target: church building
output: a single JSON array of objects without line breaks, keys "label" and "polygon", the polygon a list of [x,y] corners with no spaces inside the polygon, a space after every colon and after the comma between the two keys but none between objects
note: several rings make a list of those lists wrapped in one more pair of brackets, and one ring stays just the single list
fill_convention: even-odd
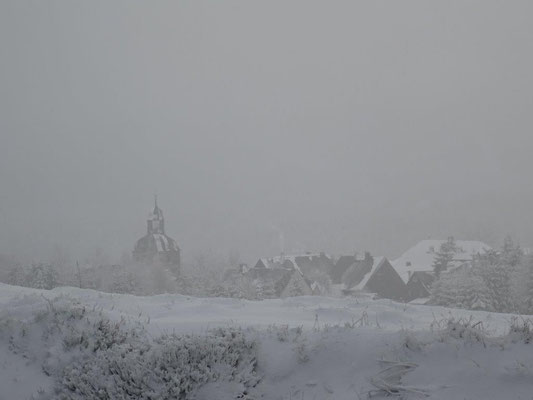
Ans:
[{"label": "church building", "polygon": [[134,247],[133,256],[134,261],[141,264],[145,264],[149,265],[158,264],[167,268],[177,276],[180,272],[180,249],[174,240],[165,234],[165,224],[162,210],[158,206],[156,197],[153,211],[149,214],[147,222],[147,234],[138,240]]}]

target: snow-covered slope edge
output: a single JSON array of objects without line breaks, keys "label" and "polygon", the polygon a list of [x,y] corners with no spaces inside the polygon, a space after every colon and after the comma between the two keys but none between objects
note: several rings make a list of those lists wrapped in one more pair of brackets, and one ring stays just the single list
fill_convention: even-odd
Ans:
[{"label": "snow-covered slope edge", "polygon": [[[128,398],[145,398],[174,390],[174,398],[218,399],[248,398],[283,399],[343,399],[366,398],[370,393],[376,398],[400,391],[405,398],[428,397],[438,399],[480,399],[527,398],[533,389],[533,349],[527,323],[510,315],[456,310],[434,307],[405,305],[384,300],[307,297],[253,302],[230,299],[201,299],[175,295],[144,297],[106,294],[90,290],[67,288],[44,291],[0,285],[0,399],[51,398],[81,398],[95,388],[105,395],[117,397],[117,389]],[[507,334],[514,319],[515,333]]]}]

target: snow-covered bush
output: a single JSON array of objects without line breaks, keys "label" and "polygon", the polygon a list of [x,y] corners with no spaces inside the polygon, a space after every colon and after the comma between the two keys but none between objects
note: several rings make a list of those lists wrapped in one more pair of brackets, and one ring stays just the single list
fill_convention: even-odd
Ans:
[{"label": "snow-covered bush", "polygon": [[509,332],[507,337],[513,342],[522,342],[526,344],[533,343],[533,322],[530,320],[517,317],[512,320]]},{"label": "snow-covered bush", "polygon": [[460,339],[470,342],[482,343],[485,346],[487,336],[485,332],[482,324],[480,321],[476,322],[471,319],[457,319],[451,318],[446,321],[446,327],[440,332],[442,341],[445,341],[447,338]]},{"label": "snow-covered bush", "polygon": [[89,310],[67,298],[49,303],[48,309],[39,311],[32,321],[27,322],[5,319],[0,320],[0,337],[9,338],[11,350],[24,356],[42,360],[42,370],[55,379],[54,393],[41,393],[41,399],[190,399],[201,386],[210,382],[237,382],[243,391],[256,385],[259,379],[256,373],[257,344],[238,329],[219,328],[208,332],[204,335],[168,335],[152,338],[140,324],[125,320],[113,321],[105,317],[97,310]]},{"label": "snow-covered bush", "polygon": [[103,351],[98,351],[88,359],[84,357],[70,364],[64,368],[58,380],[57,391],[60,398],[77,399],[97,398],[108,399],[190,399],[197,389],[208,382],[221,381],[237,381],[247,388],[256,385],[258,381],[255,371],[256,357],[256,344],[245,338],[242,332],[235,330],[217,329],[204,336],[192,335],[170,335],[159,337],[150,343],[144,342],[142,346],[126,342],[116,344]]}]

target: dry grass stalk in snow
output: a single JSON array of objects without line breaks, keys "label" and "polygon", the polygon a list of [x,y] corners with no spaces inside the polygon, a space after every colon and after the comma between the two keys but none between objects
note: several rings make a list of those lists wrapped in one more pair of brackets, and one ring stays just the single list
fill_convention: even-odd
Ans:
[{"label": "dry grass stalk in snow", "polygon": [[417,367],[417,364],[397,361],[381,361],[379,362],[386,365],[376,376],[371,378],[370,383],[378,389],[369,392],[369,397],[376,395],[384,395],[382,394],[400,396],[406,393],[412,393],[427,397],[428,393],[423,390],[412,387],[406,386],[402,384],[402,377]]}]

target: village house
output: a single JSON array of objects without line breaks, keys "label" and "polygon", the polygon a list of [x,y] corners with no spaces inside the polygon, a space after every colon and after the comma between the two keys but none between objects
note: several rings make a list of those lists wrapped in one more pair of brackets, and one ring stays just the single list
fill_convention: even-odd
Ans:
[{"label": "village house", "polygon": [[362,257],[352,256],[343,256],[335,263],[325,253],[307,253],[300,255],[285,255],[269,258],[261,258],[246,274],[254,283],[263,297],[283,297],[303,295],[320,295],[329,294],[329,290],[320,279],[311,279],[314,277],[321,276],[334,283],[340,295],[355,295],[363,293],[372,293],[379,297],[402,301],[406,298],[406,285],[385,257],[374,258],[367,252]]},{"label": "village house", "polygon": [[256,267],[274,268],[277,267],[293,268],[297,270],[302,274],[306,276],[311,276],[315,274],[325,274],[329,275],[334,267],[334,264],[331,258],[323,252],[315,253],[308,252],[303,254],[289,255],[282,255],[270,258],[263,258],[259,259],[255,266]]},{"label": "village house", "polygon": [[329,279],[329,275],[334,265],[330,257],[323,253],[304,253],[306,254],[288,255],[282,255],[270,258],[262,258],[258,260],[254,267],[249,270],[246,274],[255,284],[261,296],[266,298],[271,297],[285,297],[305,295],[315,295],[326,294]]},{"label": "village house", "polygon": [[433,272],[421,271],[412,272],[408,281],[406,285],[406,301],[410,302],[416,299],[426,299],[430,297],[431,291],[431,286],[435,280],[435,276]]},{"label": "village house", "polygon": [[404,301],[406,297],[406,285],[392,266],[386,257],[373,257],[368,254],[364,259],[355,261],[344,273],[341,279],[343,286],[343,294],[348,295],[356,295],[362,293],[372,293],[382,298],[386,298],[398,301]]},{"label": "village house", "polygon": [[331,280],[333,284],[342,284],[342,278],[346,271],[355,264],[362,262],[364,262],[365,258],[367,259],[367,264],[368,262],[372,263],[371,257],[370,253],[367,252],[366,251],[362,257],[357,254],[353,255],[346,255],[340,256],[336,262],[331,270],[330,274]]},{"label": "village house", "polygon": [[[431,286],[435,278],[433,265],[435,258],[442,244],[446,243],[446,240],[422,240],[414,246],[409,249],[398,258],[390,263],[407,286],[407,296],[406,300],[410,301],[415,299],[429,297]],[[448,268],[448,273],[463,267],[468,267],[471,263],[475,255],[482,254],[492,248],[481,241],[473,241],[459,240],[455,242],[456,250]]]},{"label": "village house", "polygon": [[267,268],[259,266],[252,268],[246,273],[246,277],[250,280],[255,288],[259,298],[275,298],[296,296],[309,295],[314,294],[311,286],[312,282],[308,281],[299,271],[293,268],[289,267],[288,268],[277,266]]}]

